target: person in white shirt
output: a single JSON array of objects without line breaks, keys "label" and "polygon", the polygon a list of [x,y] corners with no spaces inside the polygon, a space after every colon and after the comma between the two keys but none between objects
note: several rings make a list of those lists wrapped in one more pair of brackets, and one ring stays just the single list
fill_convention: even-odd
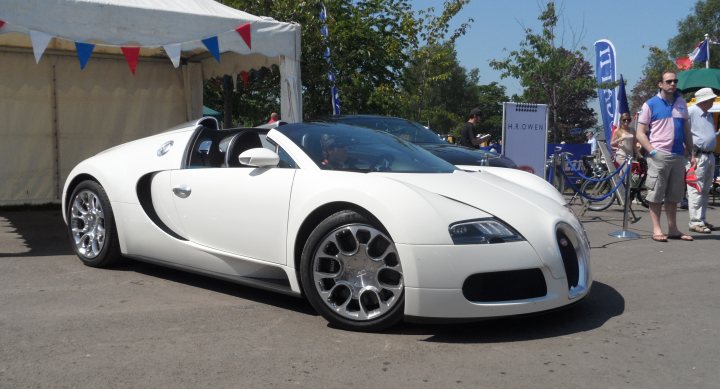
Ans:
[{"label": "person in white shirt", "polygon": [[587,141],[586,143],[590,144],[591,148],[591,154],[594,155],[597,151],[597,141],[594,136],[594,132],[592,130],[588,129],[589,130],[586,130]]},{"label": "person in white shirt", "polygon": [[696,157],[696,164],[697,186],[700,190],[693,186],[687,185],[688,208],[689,214],[689,229],[694,232],[703,233],[710,233],[714,226],[706,221],[706,212],[708,205],[708,197],[713,184],[715,167],[715,158],[714,151],[717,144],[715,126],[712,113],[707,111],[713,106],[716,96],[711,88],[701,88],[695,94],[695,105],[689,107],[688,111],[693,141],[693,152]]}]

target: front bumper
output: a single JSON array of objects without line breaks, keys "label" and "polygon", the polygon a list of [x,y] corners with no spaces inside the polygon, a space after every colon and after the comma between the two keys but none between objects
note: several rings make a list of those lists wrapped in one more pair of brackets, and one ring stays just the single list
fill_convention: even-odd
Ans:
[{"label": "front bumper", "polygon": [[[556,232],[555,250],[534,250],[528,241],[485,245],[410,245],[396,244],[400,258],[410,260],[403,260],[403,270],[405,282],[405,315],[413,317],[457,319],[485,318],[527,314],[551,310],[575,303],[585,297],[589,292],[592,282],[589,257],[589,248],[583,234],[578,233],[567,225],[558,225]],[[487,298],[478,298],[477,289],[487,288],[498,287],[497,293],[486,293]],[[526,287],[531,278],[544,284],[542,288]],[[557,253],[549,258],[538,256],[537,251]],[[561,247],[559,242],[563,239],[571,244],[571,249]],[[496,296],[514,296],[505,300]],[[484,280],[488,285],[476,285]],[[535,278],[526,276],[531,273]]]}]

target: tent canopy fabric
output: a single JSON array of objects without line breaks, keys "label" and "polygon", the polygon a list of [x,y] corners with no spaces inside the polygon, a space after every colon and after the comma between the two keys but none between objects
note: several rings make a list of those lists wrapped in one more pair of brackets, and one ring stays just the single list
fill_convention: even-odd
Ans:
[{"label": "tent canopy fabric", "polygon": [[[202,77],[205,79],[226,74],[235,75],[241,71],[273,65],[281,66],[281,115],[288,123],[302,120],[300,92],[300,25],[293,23],[280,22],[271,18],[256,16],[209,0],[4,0],[0,4],[0,20],[6,23],[0,29],[0,46],[32,47],[27,35],[34,31],[57,37],[47,48],[51,50],[75,50],[75,42],[97,44],[93,53],[119,53],[122,46],[141,47],[140,56],[161,56],[165,45],[180,45],[182,58],[202,62]],[[222,54],[220,64],[209,54],[202,39],[217,38],[219,50]],[[249,43],[236,31],[238,27],[249,23]],[[8,33],[21,33],[25,38],[2,37]]]},{"label": "tent canopy fabric", "polygon": [[[8,162],[0,165],[0,205],[39,204],[59,201],[65,177],[78,162],[112,146],[156,133],[203,115],[203,80],[216,76],[233,75],[265,66],[278,65],[280,70],[280,110],[283,121],[296,122],[302,119],[300,71],[300,25],[251,15],[208,0],[0,0],[0,7],[0,96],[0,154]],[[84,65],[76,46],[79,42],[96,45]],[[132,61],[125,56],[122,47],[140,47],[138,56]],[[203,40],[216,40],[218,51],[213,53]],[[42,55],[38,57],[38,36],[42,37]]]},{"label": "tent canopy fabric", "polygon": [[[221,51],[230,51],[242,54],[259,53],[268,56],[284,56],[296,59],[299,53],[295,45],[295,35],[299,25],[279,22],[271,18],[255,16],[213,1],[203,0],[3,0],[0,10],[0,19],[7,23],[3,30],[27,33],[31,31],[39,31],[67,40],[117,46],[161,47],[165,45],[180,43],[183,51],[190,51],[204,48],[201,39],[217,36]],[[251,23],[252,48],[248,47],[235,30],[240,24]]]}]

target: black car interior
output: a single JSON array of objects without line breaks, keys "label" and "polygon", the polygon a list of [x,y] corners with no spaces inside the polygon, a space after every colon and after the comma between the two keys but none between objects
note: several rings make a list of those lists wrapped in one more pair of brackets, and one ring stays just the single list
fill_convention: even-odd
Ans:
[{"label": "black car interior", "polygon": [[263,147],[261,141],[259,133],[257,129],[240,129],[220,130],[204,127],[197,129],[197,133],[185,159],[187,168],[230,167],[241,167],[238,157],[243,152],[252,148],[256,148]]}]

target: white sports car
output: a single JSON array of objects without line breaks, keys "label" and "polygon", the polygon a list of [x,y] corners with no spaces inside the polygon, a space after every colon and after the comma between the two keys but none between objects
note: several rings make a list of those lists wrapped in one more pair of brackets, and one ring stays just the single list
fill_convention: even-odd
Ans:
[{"label": "white sports car", "polygon": [[304,296],[319,313],[337,327],[372,332],[392,325],[403,319],[465,320],[545,311],[575,303],[587,295],[592,282],[587,238],[582,226],[556,190],[536,176],[512,169],[485,168],[478,172],[463,171],[412,144],[381,131],[338,124],[291,124],[272,129],[250,128],[219,130],[215,120],[207,118],[107,150],[78,164],[69,175],[63,191],[63,213],[75,251],[86,266],[105,267],[127,257],[190,271],[297,296]]}]

